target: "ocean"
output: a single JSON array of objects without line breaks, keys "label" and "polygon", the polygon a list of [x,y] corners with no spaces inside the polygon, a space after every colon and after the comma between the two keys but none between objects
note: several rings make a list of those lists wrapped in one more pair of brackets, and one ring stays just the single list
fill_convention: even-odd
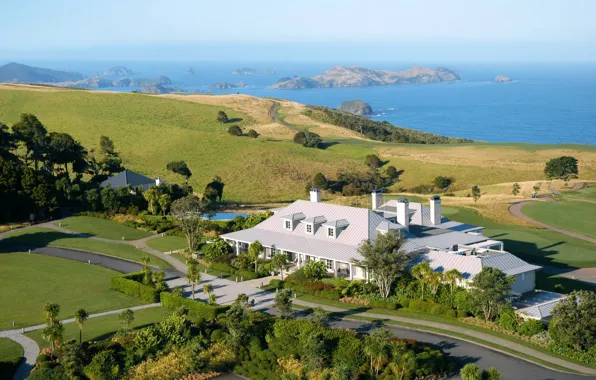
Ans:
[{"label": "ocean", "polygon": [[[159,75],[169,76],[174,86],[193,92],[198,90],[215,94],[238,93],[262,97],[284,98],[311,105],[321,105],[336,108],[342,101],[360,99],[370,104],[376,114],[372,120],[385,120],[395,125],[447,136],[462,137],[490,142],[560,143],[596,144],[596,63],[536,64],[523,64],[415,63],[429,67],[444,66],[458,71],[462,81],[447,83],[381,86],[354,88],[283,90],[268,88],[280,78],[288,76],[313,76],[336,65],[357,65],[373,69],[399,70],[415,65],[411,63],[333,62],[302,63],[274,62],[146,62],[141,61],[123,62],[97,61],[53,62],[22,62],[27,64],[50,68],[78,71],[86,75],[101,74],[111,66],[122,65],[135,71],[135,77],[155,78]],[[245,83],[248,87],[223,90],[210,90],[209,86],[218,82]],[[232,75],[232,70],[252,66],[259,74],[254,75]],[[509,83],[494,83],[495,75],[507,75],[513,80]],[[135,88],[106,88],[102,90],[131,91]],[[275,70],[275,75],[262,74],[268,69]],[[186,73],[188,66],[194,70],[194,76]]]}]

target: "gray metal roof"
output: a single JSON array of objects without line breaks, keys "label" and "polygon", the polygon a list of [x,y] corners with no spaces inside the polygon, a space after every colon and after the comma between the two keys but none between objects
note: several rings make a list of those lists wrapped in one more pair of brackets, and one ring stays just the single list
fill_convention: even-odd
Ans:
[{"label": "gray metal roof", "polygon": [[540,304],[517,310],[516,313],[524,314],[530,317],[538,319],[543,319],[552,316],[554,309],[561,299],[551,301]]},{"label": "gray metal roof", "polygon": [[322,224],[326,222],[327,222],[327,220],[325,216],[314,216],[316,217],[311,217],[303,220],[302,222],[304,223],[317,224]]},{"label": "gray metal roof", "polygon": [[452,269],[456,269],[461,273],[463,278],[470,280],[476,275],[481,272],[483,267],[490,267],[498,269],[511,276],[539,269],[541,267],[529,264],[508,252],[502,252],[488,255],[468,256],[450,252],[440,251],[429,251],[420,254],[413,260],[413,264],[423,261],[427,261],[433,270],[443,273]]},{"label": "gray metal roof", "polygon": [[115,189],[126,186],[130,186],[134,188],[142,186],[144,190],[148,190],[151,186],[155,186],[156,184],[155,180],[145,176],[128,170],[124,170],[124,171],[110,177],[104,181],[99,185],[102,187],[111,187]]},{"label": "gray metal roof", "polygon": [[564,299],[566,296],[562,294],[540,290],[536,290],[533,292],[525,294],[519,299],[513,302],[513,307],[517,308],[516,312],[537,319],[543,319],[552,316],[555,306]]},{"label": "gray metal roof", "polygon": [[349,222],[345,219],[341,219],[339,220],[327,221],[323,223],[324,226],[338,228],[343,228],[349,226]]},{"label": "gray metal roof", "polygon": [[461,232],[446,230],[431,230],[426,233],[418,235],[411,233],[406,234],[407,239],[403,247],[407,251],[417,251],[426,248],[444,249],[445,250],[449,249],[455,245],[462,244],[472,244],[488,240],[488,238],[482,235],[474,235]]},{"label": "gray metal roof", "polygon": [[[293,221],[302,220],[306,218],[305,214],[301,212],[297,212],[299,213],[293,213],[288,215],[282,216],[279,218],[286,220],[291,220]],[[281,209],[277,209],[280,210],[281,212]]]}]

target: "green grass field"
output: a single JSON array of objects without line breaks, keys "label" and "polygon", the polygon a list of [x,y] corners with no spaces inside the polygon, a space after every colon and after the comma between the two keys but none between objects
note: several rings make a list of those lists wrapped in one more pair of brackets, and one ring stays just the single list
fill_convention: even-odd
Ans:
[{"label": "green grass field", "polygon": [[157,237],[147,241],[147,245],[152,248],[156,249],[162,252],[167,252],[173,250],[178,250],[183,249],[189,247],[186,239],[182,237],[176,236],[165,236],[163,237]]},{"label": "green grass field", "polygon": [[481,216],[473,211],[463,208],[449,207],[443,206],[442,211],[445,216],[457,221],[485,227],[484,235],[504,242],[506,250],[525,260],[541,265],[547,265],[583,268],[596,266],[596,252],[593,244],[552,231],[543,229],[500,224]]},{"label": "green grass field", "polygon": [[61,307],[59,318],[63,319],[71,317],[78,308],[84,308],[93,313],[139,305],[142,301],[110,289],[110,279],[120,273],[101,267],[65,259],[40,255],[31,255],[24,253],[0,253],[0,289],[0,304],[2,308],[0,315],[0,329],[12,329],[12,321],[16,322],[17,328],[44,323],[43,306],[45,302],[57,302]]},{"label": "green grass field", "polygon": [[575,232],[591,237],[596,238],[596,187],[589,187],[576,191],[562,192],[557,202],[539,202],[527,204],[522,208],[522,212],[526,215],[536,220],[549,225]]},{"label": "green grass field", "polygon": [[[121,326],[117,319],[117,315],[109,315],[88,319],[83,328],[83,341],[97,341],[107,339],[117,332]],[[169,315],[173,312],[167,308],[159,307],[154,307],[135,311],[134,312],[135,319],[131,325],[132,328],[141,328],[153,324],[162,320],[165,316]],[[79,340],[79,326],[75,323],[66,323],[64,333],[64,342],[72,339]],[[49,347],[49,343],[43,339],[40,329],[26,333],[25,335],[36,341],[41,348]]]},{"label": "green grass field", "polygon": [[139,262],[143,256],[150,256],[150,265],[159,267],[163,269],[171,269],[172,267],[169,263],[157,257],[151,255],[141,250],[127,244],[121,243],[112,243],[80,237],[75,237],[50,229],[39,227],[32,227],[25,229],[17,230],[7,235],[0,243],[1,244],[31,245],[40,246],[50,246],[77,249],[99,253]]},{"label": "green grass field", "polygon": [[0,338],[0,378],[5,379],[12,379],[13,375],[17,368],[23,357],[24,352],[21,346],[17,343],[7,338]]},{"label": "green grass field", "polygon": [[137,240],[146,237],[151,236],[151,233],[133,228],[108,220],[85,216],[74,216],[66,219],[58,223],[63,228],[76,232],[113,240]]}]

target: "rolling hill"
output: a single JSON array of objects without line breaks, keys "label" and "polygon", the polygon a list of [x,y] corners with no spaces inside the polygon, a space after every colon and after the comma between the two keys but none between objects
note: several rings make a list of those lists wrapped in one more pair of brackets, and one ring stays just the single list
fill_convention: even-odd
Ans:
[{"label": "rolling hill", "polygon": [[78,81],[84,79],[84,75],[78,73],[54,70],[29,66],[12,62],[0,67],[0,82],[27,83],[52,83],[72,81]]}]

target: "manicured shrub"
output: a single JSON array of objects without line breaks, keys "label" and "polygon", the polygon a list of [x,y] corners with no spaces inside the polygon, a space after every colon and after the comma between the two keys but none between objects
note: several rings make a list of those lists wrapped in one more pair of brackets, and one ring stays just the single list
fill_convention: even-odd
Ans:
[{"label": "manicured shrub", "polygon": [[160,295],[159,291],[155,289],[155,287],[149,285],[145,285],[135,279],[143,278],[138,272],[127,275],[112,277],[111,282],[111,289],[121,292],[125,294],[139,298],[150,303],[155,303],[160,301]]},{"label": "manicured shrub", "polygon": [[41,363],[46,362],[51,360],[50,356],[45,354],[39,354],[36,359],[36,363]]},{"label": "manicured shrub", "polygon": [[245,280],[250,280],[259,278],[259,274],[256,273],[251,271],[245,270],[239,270],[235,272],[235,275],[240,278],[242,277],[244,281]]},{"label": "manicured shrub", "polygon": [[283,288],[284,286],[285,281],[281,280],[274,279],[269,281],[269,286],[274,288],[279,289]]},{"label": "manicured shrub", "polygon": [[468,316],[468,313],[466,311],[462,310],[457,310],[457,318],[464,318]]},{"label": "manicured shrub", "polygon": [[455,318],[457,317],[457,313],[456,310],[450,309],[445,312],[445,316],[451,318]]},{"label": "manicured shrub", "polygon": [[540,320],[537,320],[531,319],[524,322],[517,327],[517,332],[521,335],[528,336],[532,336],[537,334],[544,330],[544,326]]},{"label": "manicured shrub", "polygon": [[509,331],[514,331],[518,328],[518,324],[517,319],[513,310],[514,309],[506,308],[508,309],[502,311],[499,317],[498,323],[500,327],[501,327]]},{"label": "manicured shrub", "polygon": [[225,333],[220,329],[216,329],[212,331],[210,337],[212,342],[220,342],[224,340],[225,338]]},{"label": "manicured shrub", "polygon": [[236,273],[236,268],[235,268],[230,265],[226,263],[215,262],[211,262],[210,264],[210,268],[216,271],[224,272],[232,274]]},{"label": "manicured shrub", "polygon": [[409,308],[410,306],[410,304],[411,300],[406,298],[402,298],[404,299],[400,300],[400,305],[404,308]]},{"label": "manicured shrub", "polygon": [[430,310],[430,314],[435,316],[439,316],[443,314],[443,309],[441,305],[434,305],[436,306],[432,306]]},{"label": "manicured shrub", "polygon": [[229,308],[229,306],[216,306],[207,304],[196,300],[180,297],[168,292],[161,292],[161,301],[163,306],[173,310],[178,310],[181,306],[185,306],[189,311],[188,315],[191,319],[202,318],[209,320],[214,320],[218,315],[226,312]]},{"label": "manicured shrub", "polygon": [[412,300],[410,303],[409,308],[415,311],[425,312],[429,312],[432,306],[433,305],[429,303],[421,300]]}]

